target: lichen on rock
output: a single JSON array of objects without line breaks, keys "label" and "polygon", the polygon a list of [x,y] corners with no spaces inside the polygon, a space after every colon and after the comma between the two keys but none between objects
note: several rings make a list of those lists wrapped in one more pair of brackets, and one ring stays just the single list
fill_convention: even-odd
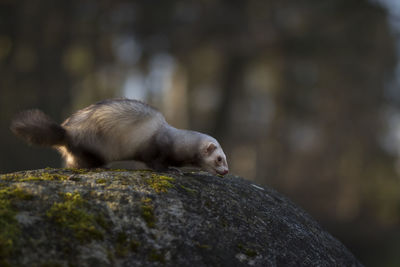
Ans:
[{"label": "lichen on rock", "polygon": [[310,266],[357,266],[361,265],[343,245],[326,232],[302,210],[271,189],[260,187],[238,177],[230,176],[223,178],[197,172],[180,174],[104,169],[89,170],[81,169],[48,169],[29,171],[0,175],[0,266]]},{"label": "lichen on rock", "polygon": [[99,240],[103,239],[103,231],[99,229],[98,223],[97,223],[94,215],[89,213],[86,201],[82,198],[80,194],[76,192],[72,193],[67,193],[63,194],[63,201],[61,202],[54,203],[50,209],[46,213],[47,217],[48,217],[58,225],[61,227],[68,229],[72,231],[76,238],[82,242],[87,242],[93,239],[97,239]]},{"label": "lichen on rock", "polygon": [[4,186],[4,184],[0,184],[0,250],[0,266],[4,265],[8,265],[8,261],[6,259],[10,257],[18,238],[20,233],[20,228],[17,221],[16,216],[17,213],[16,208],[16,202],[21,202],[32,199],[32,195],[23,189],[12,185],[10,186]]}]

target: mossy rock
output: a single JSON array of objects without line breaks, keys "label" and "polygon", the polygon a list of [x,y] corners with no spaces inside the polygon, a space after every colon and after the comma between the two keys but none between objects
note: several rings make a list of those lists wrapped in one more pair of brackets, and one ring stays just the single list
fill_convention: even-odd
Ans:
[{"label": "mossy rock", "polygon": [[351,253],[338,241],[326,232],[302,210],[271,189],[260,187],[238,177],[230,176],[223,178],[201,173],[158,173],[149,171],[60,169],[46,169],[0,175],[0,266],[362,266]]}]

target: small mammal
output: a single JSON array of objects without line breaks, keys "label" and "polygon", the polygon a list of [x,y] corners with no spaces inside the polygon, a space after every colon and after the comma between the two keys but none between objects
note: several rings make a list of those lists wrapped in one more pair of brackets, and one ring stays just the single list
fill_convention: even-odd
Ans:
[{"label": "small mammal", "polygon": [[224,175],[228,173],[228,166],[225,155],[218,141],[211,136],[194,131],[178,129],[173,127],[167,123],[163,115],[156,109],[138,100],[122,99],[110,99],[96,103],[78,111],[68,118],[60,125],[56,123],[49,117],[41,111],[36,109],[23,111],[15,116],[11,124],[12,132],[31,144],[53,147],[59,151],[64,159],[66,167],[85,168],[101,167],[110,162],[124,160],[134,160],[143,162],[149,167],[156,170],[163,170],[169,167],[195,166],[214,174]]}]

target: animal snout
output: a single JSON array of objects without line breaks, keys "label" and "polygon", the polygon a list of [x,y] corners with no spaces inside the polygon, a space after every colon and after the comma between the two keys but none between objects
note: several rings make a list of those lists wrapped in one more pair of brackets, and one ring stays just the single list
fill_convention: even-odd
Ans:
[{"label": "animal snout", "polygon": [[220,176],[221,175],[225,175],[230,171],[227,169],[223,169],[225,170],[219,171]]}]

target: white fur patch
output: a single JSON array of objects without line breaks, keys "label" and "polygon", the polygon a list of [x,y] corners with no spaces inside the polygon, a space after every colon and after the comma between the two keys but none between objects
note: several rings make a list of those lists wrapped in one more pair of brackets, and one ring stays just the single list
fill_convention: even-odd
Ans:
[{"label": "white fur patch", "polygon": [[[66,121],[64,125],[74,145],[81,146],[91,150],[96,153],[107,162],[131,159],[142,145],[145,145],[161,126],[166,123],[164,118],[161,113],[141,103],[134,101],[117,101],[99,106],[91,106],[79,111]],[[60,150],[63,153],[68,163],[74,160],[68,152]]]},{"label": "white fur patch", "polygon": [[107,161],[114,161],[128,159],[134,155],[138,150],[141,146],[145,145],[154,134],[161,126],[160,120],[155,118],[151,118],[134,124],[125,123],[115,124],[115,127],[108,132],[104,143],[99,144],[96,148],[103,156]]},{"label": "white fur patch", "polygon": [[63,156],[65,160],[66,166],[74,166],[76,165],[76,161],[74,156],[68,152],[66,148],[63,146],[59,146],[61,147],[57,147],[57,149]]}]

